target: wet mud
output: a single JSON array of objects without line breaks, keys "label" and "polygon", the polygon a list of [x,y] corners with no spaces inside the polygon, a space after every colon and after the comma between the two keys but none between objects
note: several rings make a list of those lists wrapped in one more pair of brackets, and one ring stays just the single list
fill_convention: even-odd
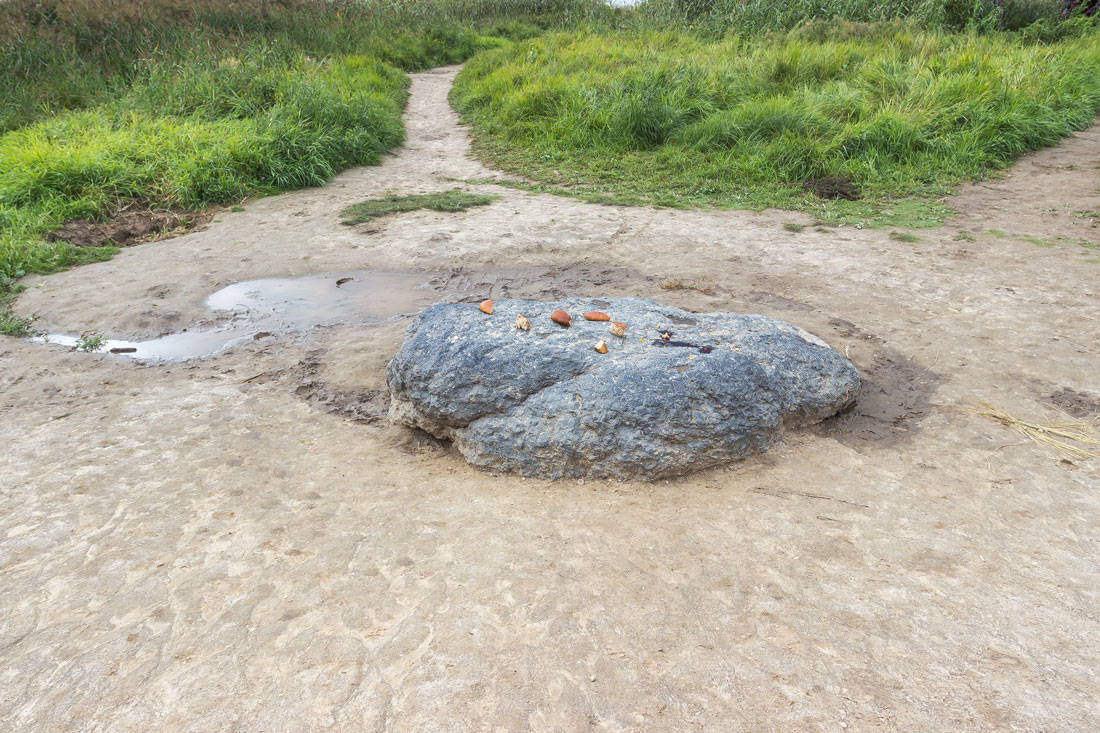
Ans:
[{"label": "wet mud", "polygon": [[1050,402],[1056,407],[1072,417],[1088,420],[1096,420],[1100,415],[1100,396],[1077,391],[1069,388],[1062,388],[1049,395]]},{"label": "wet mud", "polygon": [[139,202],[133,202],[116,212],[105,221],[95,221],[88,219],[77,219],[66,222],[47,236],[48,241],[63,241],[79,246],[92,247],[111,246],[126,247],[184,234],[204,227],[215,215],[216,209],[193,211],[178,209],[154,209]]},{"label": "wet mud", "polygon": [[[897,448],[912,440],[921,426],[921,422],[933,409],[933,399],[941,380],[938,374],[907,356],[889,349],[879,348],[869,362],[855,362],[861,374],[862,384],[859,397],[855,405],[832,419],[815,426],[814,430],[858,451],[872,452],[888,448]],[[867,334],[857,330],[856,338],[867,338]]]},{"label": "wet mud", "polygon": [[194,324],[180,332],[145,341],[114,340],[94,333],[104,341],[89,348],[88,333],[79,336],[52,333],[36,336],[32,340],[44,344],[55,344],[88,352],[101,352],[155,362],[179,361],[210,356],[224,349],[247,340],[305,331],[323,326],[352,323],[365,325],[415,313],[441,298],[440,288],[433,287],[427,274],[358,271],[350,273],[315,275],[292,278],[267,278],[236,283],[215,292],[205,299],[206,307],[228,321],[210,329]]}]

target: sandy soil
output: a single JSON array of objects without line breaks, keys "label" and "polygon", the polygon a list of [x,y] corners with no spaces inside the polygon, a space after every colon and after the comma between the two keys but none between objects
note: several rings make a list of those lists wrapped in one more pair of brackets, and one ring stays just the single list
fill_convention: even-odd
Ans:
[{"label": "sandy soil", "polygon": [[1001,180],[965,188],[949,202],[962,216],[911,244],[888,239],[888,232],[841,228],[792,234],[781,225],[811,218],[786,212],[688,212],[606,207],[486,185],[501,201],[461,214],[413,213],[350,229],[337,223],[340,208],[377,193],[445,191],[458,179],[496,175],[468,157],[468,139],[445,101],[455,68],[414,76],[407,147],[378,167],[348,171],[326,187],[257,200],[198,233],[128,249],[111,261],[31,281],[16,308],[44,328],[142,339],[209,320],[202,298],[241,279],[370,268],[426,272],[444,297],[639,294],[697,310],[729,309],[784,317],[847,352],[868,379],[855,411],[734,466],[664,483],[542,482],[479,474],[446,446],[385,425],[384,365],[399,343],[405,318],[374,326],[337,326],[254,341],[209,359],[156,367],[7,338],[0,345],[0,720],[6,730],[783,730],[1097,730],[1100,716],[1100,460],[1074,464],[1052,458],[999,425],[967,415],[967,405],[984,399],[1029,418],[1048,415],[1052,404],[1088,417],[1100,411],[1100,252],[1100,229],[1074,211],[1100,209],[1100,128],[1025,160]]}]

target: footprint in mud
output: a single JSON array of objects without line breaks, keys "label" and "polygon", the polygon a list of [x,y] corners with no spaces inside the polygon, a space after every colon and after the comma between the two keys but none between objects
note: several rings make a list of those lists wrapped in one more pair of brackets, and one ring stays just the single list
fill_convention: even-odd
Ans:
[{"label": "footprint in mud", "polygon": [[1056,407],[1072,417],[1080,419],[1093,419],[1100,415],[1100,397],[1068,388],[1063,387],[1050,395],[1049,399]]},{"label": "footprint in mud", "polygon": [[[870,364],[857,364],[863,379],[863,383],[857,404],[832,420],[820,424],[816,429],[820,434],[828,436],[849,447],[859,450],[872,446],[892,446],[907,441],[913,436],[918,421],[929,412],[931,397],[939,384],[940,376],[906,356],[890,349],[878,348]],[[854,328],[852,337],[875,340],[873,336]]]}]

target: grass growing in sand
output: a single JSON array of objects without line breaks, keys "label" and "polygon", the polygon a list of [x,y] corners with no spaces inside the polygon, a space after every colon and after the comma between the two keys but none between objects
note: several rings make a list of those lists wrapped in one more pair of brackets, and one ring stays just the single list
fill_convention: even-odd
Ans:
[{"label": "grass growing in sand", "polygon": [[426,209],[435,211],[452,213],[464,211],[473,207],[489,205],[500,196],[468,193],[458,188],[443,192],[427,194],[389,195],[381,198],[368,200],[344,209],[340,214],[344,219],[341,223],[347,225],[369,222],[376,218],[394,214]]}]

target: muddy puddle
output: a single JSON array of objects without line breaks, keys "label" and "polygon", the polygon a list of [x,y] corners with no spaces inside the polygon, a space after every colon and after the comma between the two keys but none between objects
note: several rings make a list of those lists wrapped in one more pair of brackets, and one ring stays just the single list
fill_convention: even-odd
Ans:
[{"label": "muddy puddle", "polygon": [[151,361],[175,361],[209,356],[242,341],[337,324],[372,324],[415,312],[441,299],[442,295],[425,274],[359,271],[346,273],[285,278],[266,278],[235,283],[211,294],[205,301],[207,307],[223,318],[228,314],[228,321],[208,329],[186,330],[146,341],[114,340],[97,333],[88,333],[78,336],[63,334],[43,334],[32,339],[39,342]]}]

